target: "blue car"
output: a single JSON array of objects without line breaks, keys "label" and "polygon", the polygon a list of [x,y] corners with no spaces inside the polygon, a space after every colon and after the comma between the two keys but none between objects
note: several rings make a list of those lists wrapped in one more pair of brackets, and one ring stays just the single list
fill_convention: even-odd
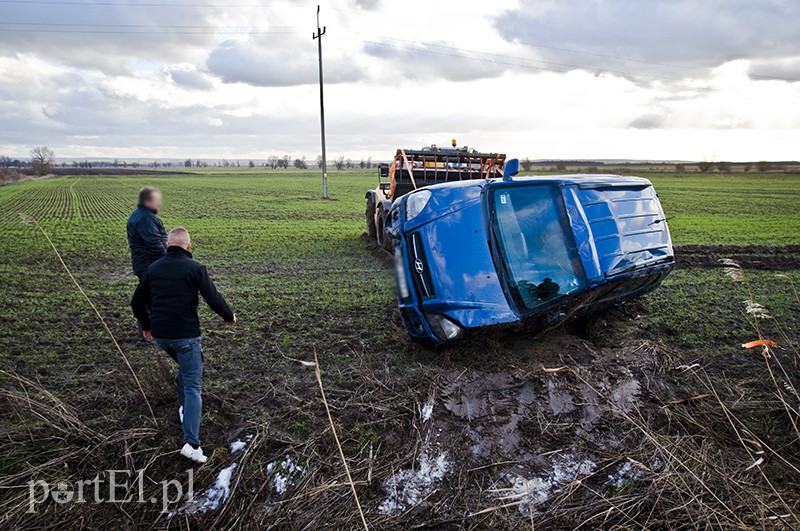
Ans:
[{"label": "blue car", "polygon": [[481,328],[508,325],[547,326],[577,315],[624,302],[656,289],[675,266],[674,254],[666,219],[653,185],[645,178],[610,175],[573,175],[550,177],[517,177],[518,161],[508,160],[501,176],[453,181],[417,188],[382,206],[386,212],[375,214],[383,224],[377,228],[384,247],[394,252],[398,302],[405,327],[413,340],[436,345],[457,340]]}]

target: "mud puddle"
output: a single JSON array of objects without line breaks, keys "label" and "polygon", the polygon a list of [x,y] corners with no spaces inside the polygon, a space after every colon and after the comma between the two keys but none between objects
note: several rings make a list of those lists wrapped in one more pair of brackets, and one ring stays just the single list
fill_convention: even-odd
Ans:
[{"label": "mud puddle", "polygon": [[[675,395],[674,387],[665,376],[668,363],[655,342],[640,342],[620,348],[599,348],[594,344],[560,332],[544,344],[505,344],[524,362],[510,370],[483,370],[479,367],[455,368],[442,374],[428,401],[417,408],[420,414],[417,460],[408,468],[382,482],[387,495],[380,508],[384,514],[402,514],[413,508],[420,510],[440,493],[458,488],[478,498],[483,506],[517,507],[524,513],[541,511],[551,498],[572,482],[591,477],[599,489],[613,489],[627,481],[633,481],[654,463],[635,465],[623,458],[609,459],[611,455],[622,456],[641,439],[625,418],[639,418],[639,409],[648,409],[671,400]],[[545,350],[550,358],[544,363],[536,363]],[[476,474],[482,475],[481,488],[474,487]],[[472,485],[462,483],[466,477],[471,477]]]}]

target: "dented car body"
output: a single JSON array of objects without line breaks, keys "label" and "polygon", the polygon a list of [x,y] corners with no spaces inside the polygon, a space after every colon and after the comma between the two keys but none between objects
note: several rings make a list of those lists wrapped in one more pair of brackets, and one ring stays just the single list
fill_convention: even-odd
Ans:
[{"label": "dented car body", "polygon": [[498,325],[548,325],[582,313],[618,304],[656,289],[674,267],[674,254],[664,213],[652,184],[644,178],[608,175],[575,175],[551,177],[513,177],[460,180],[416,189],[394,200],[383,221],[384,237],[394,251],[398,301],[404,325],[413,339],[435,345],[459,339],[475,330]]}]

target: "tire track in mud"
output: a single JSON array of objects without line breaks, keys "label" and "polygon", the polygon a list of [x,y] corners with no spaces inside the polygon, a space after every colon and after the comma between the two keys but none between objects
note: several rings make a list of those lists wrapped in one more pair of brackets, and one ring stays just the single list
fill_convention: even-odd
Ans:
[{"label": "tire track in mud", "polygon": [[800,269],[800,245],[786,246],[717,246],[692,245],[675,247],[675,252],[677,265],[682,268],[713,268],[724,267],[722,260],[727,259],[734,260],[741,268],[748,269],[782,271]]}]

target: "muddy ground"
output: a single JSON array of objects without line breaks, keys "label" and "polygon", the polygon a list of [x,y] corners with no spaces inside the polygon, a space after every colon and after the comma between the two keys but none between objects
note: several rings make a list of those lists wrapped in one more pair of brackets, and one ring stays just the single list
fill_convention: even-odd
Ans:
[{"label": "muddy ground", "polygon": [[[404,398],[394,397],[405,405],[386,422],[370,447],[368,463],[357,475],[373,478],[362,500],[377,527],[452,529],[512,528],[535,525],[545,528],[616,528],[693,529],[706,512],[721,510],[714,500],[693,516],[688,510],[674,522],[668,515],[682,503],[690,503],[698,490],[714,497],[713,479],[703,480],[692,467],[722,467],[745,461],[732,475],[750,471],[742,486],[758,481],[749,452],[733,439],[739,421],[724,422],[717,409],[723,400],[735,400],[739,386],[727,387],[715,379],[734,365],[740,378],[763,370],[763,360],[745,350],[725,359],[680,352],[649,316],[647,307],[637,300],[621,308],[606,311],[545,332],[499,333],[487,332],[466,343],[427,352],[426,366]],[[740,268],[781,271],[795,269],[797,248],[697,247],[678,249],[678,267],[729,270],[734,259]],[[339,421],[357,427],[364,417],[344,407]],[[756,519],[728,515],[719,522],[755,525]],[[761,382],[747,390],[755,396],[775,391]],[[783,528],[782,514],[769,507],[772,527]],[[300,528],[320,521],[302,518],[290,522]],[[778,418],[777,405],[762,412],[769,418]],[[378,385],[397,385],[376,375]],[[716,429],[721,440],[703,438]],[[706,461],[698,457],[704,450],[714,455]],[[796,338],[787,338],[786,345],[796,347]],[[372,250],[390,264],[387,254]],[[797,373],[789,370],[787,382]]]},{"label": "muddy ground", "polygon": [[[0,481],[13,494],[1,502],[5,527],[40,529],[354,529],[363,527],[327,416],[312,362],[317,352],[330,413],[369,529],[785,529],[800,528],[795,508],[800,501],[800,436],[795,430],[800,362],[796,347],[800,305],[785,282],[774,275],[797,270],[799,247],[680,247],[675,284],[664,285],[653,296],[546,331],[486,332],[444,349],[427,349],[409,342],[390,296],[346,314],[289,312],[251,323],[245,332],[213,326],[205,337],[209,357],[204,426],[211,462],[195,469],[195,497],[172,504],[164,513],[149,505],[43,505],[37,514],[26,514],[25,490],[14,490],[31,476],[56,481],[90,477],[111,467],[148,470],[147,496],[155,495],[161,478],[183,477],[185,466],[173,453],[180,443],[170,362],[137,341],[132,323],[120,337],[123,351],[139,356],[133,360],[159,424],[154,426],[130,377],[115,357],[99,373],[81,364],[56,396],[49,394],[75,346],[51,364],[14,354],[14,371],[37,376],[27,383],[2,374],[0,396],[4,409],[4,455],[22,464],[20,475]],[[775,338],[780,347],[764,354],[740,346],[762,334]],[[746,313],[744,297],[767,305],[769,317]],[[381,328],[363,330],[363,312],[372,311]],[[109,339],[99,332],[80,347],[106,345]],[[245,355],[225,359],[232,343]],[[392,260],[373,250],[386,264],[386,277]],[[116,305],[98,295],[101,308]],[[253,308],[262,308],[265,301],[254,297]],[[777,285],[782,296],[769,300]]]},{"label": "muddy ground", "polygon": [[513,368],[472,363],[442,371],[432,383],[427,398],[418,405],[416,452],[413,474],[403,469],[383,483],[387,494],[379,509],[386,514],[427,513],[432,522],[463,518],[463,508],[442,516],[442,505],[434,509],[424,500],[442,490],[458,493],[473,514],[490,507],[505,506],[522,517],[546,515],[549,503],[575,481],[584,482],[597,492],[608,493],[661,467],[656,455],[646,464],[622,457],[641,445],[644,437],[624,419],[629,416],[639,418],[642,411],[655,410],[687,394],[676,385],[670,356],[656,342],[644,341],[622,347],[600,346],[614,341],[609,335],[597,343],[558,329],[543,337],[507,338],[497,345],[503,350],[502,358],[518,359]]}]

